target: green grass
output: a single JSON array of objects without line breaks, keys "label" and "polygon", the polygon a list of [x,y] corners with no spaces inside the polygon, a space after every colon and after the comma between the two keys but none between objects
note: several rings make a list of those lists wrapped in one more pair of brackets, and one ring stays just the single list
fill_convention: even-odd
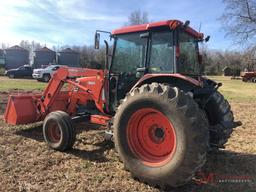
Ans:
[{"label": "green grass", "polygon": [[243,80],[231,80],[230,77],[218,76],[212,76],[207,78],[214,80],[223,84],[223,86],[219,88],[219,91],[224,95],[226,99],[234,101],[238,101],[254,102],[256,101],[256,83],[246,83],[241,81]]},{"label": "green grass", "polygon": [[43,90],[47,84],[47,83],[38,82],[37,80],[31,79],[10,79],[7,77],[0,77],[0,91],[7,91],[15,89],[28,90]]},{"label": "green grass", "polygon": [[[256,100],[256,84],[254,83],[247,83],[243,82],[240,80],[231,80],[230,77],[216,76],[211,76],[207,78],[209,78],[221,83],[224,85],[218,90],[224,95],[226,99],[234,101],[238,101],[255,102]],[[46,87],[47,83],[37,82],[36,80],[30,79],[10,79],[6,77],[0,77],[0,91],[6,91],[14,89],[31,90],[37,89],[38,90],[42,90]]]}]

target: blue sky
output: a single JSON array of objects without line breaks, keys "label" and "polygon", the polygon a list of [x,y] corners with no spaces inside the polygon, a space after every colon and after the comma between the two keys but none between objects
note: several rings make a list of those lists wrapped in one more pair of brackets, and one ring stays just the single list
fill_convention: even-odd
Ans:
[{"label": "blue sky", "polygon": [[227,50],[236,48],[232,43],[231,39],[225,37],[225,33],[221,28],[221,24],[218,19],[225,9],[222,0],[132,0],[123,0],[119,1],[115,0],[9,0],[0,2],[0,42],[4,42],[10,45],[16,44],[23,40],[34,40],[48,46],[59,45],[89,45],[93,43],[94,33],[96,29],[111,31],[116,28],[123,26],[131,12],[138,9],[148,12],[150,21],[155,21],[171,19],[190,20],[193,28],[198,29],[201,22],[202,24],[201,31],[212,37],[208,45],[209,48]]}]

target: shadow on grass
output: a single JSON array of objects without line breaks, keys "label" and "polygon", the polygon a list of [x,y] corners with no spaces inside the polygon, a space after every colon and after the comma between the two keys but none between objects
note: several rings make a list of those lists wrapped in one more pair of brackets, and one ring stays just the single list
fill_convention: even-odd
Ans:
[{"label": "shadow on grass", "polygon": [[37,141],[42,142],[44,141],[42,130],[42,126],[36,126],[31,128],[19,130],[15,132],[15,134],[28,138],[33,139]]},{"label": "shadow on grass", "polygon": [[224,151],[219,151],[208,154],[207,161],[205,165],[202,169],[190,183],[178,188],[169,189],[169,191],[174,192],[203,192],[207,191],[214,192],[230,192],[237,191],[256,192],[256,154],[235,153],[237,152],[228,151],[222,150]]},{"label": "shadow on grass", "polygon": [[[92,161],[99,162],[105,162],[109,160],[104,156],[104,152],[107,150],[114,148],[114,146],[113,142],[104,140],[93,144],[90,141],[85,144],[92,145],[95,149],[89,151],[77,148],[74,148],[70,150],[64,153],[71,154],[80,158]],[[42,130],[42,126],[36,126],[31,128],[15,131],[15,134],[38,141],[39,142],[44,142],[44,140]],[[76,134],[78,134],[84,131],[95,130],[99,130],[99,126],[97,125],[93,125],[86,123],[80,123],[82,124],[77,124],[75,128],[76,130]],[[77,142],[79,142],[79,139],[77,139]]]},{"label": "shadow on grass", "polygon": [[105,141],[100,142],[96,144],[93,145],[98,146],[98,148],[93,150],[88,151],[86,150],[82,150],[77,148],[73,148],[72,150],[66,152],[66,153],[71,154],[80,158],[87,160],[98,162],[106,162],[110,160],[104,155],[104,152],[110,149],[114,148],[114,146],[113,142],[103,140]]},{"label": "shadow on grass", "polygon": [[[33,139],[37,141],[42,142],[44,141],[42,129],[42,125],[37,125],[39,126],[34,126],[30,128],[23,129],[15,131],[16,134],[27,138]],[[101,127],[97,125],[93,125],[88,123],[80,123],[75,126],[76,134],[78,134],[84,131],[95,130],[99,130],[99,127]]]}]

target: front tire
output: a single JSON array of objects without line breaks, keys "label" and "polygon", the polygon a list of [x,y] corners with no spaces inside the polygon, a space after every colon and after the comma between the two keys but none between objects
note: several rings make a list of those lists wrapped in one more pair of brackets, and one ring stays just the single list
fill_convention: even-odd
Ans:
[{"label": "front tire", "polygon": [[190,96],[181,91],[177,87],[173,88],[167,85],[153,83],[149,85],[147,83],[139,88],[135,88],[132,92],[127,95],[123,102],[119,107],[113,121],[115,146],[120,158],[123,162],[127,170],[131,172],[133,176],[144,182],[154,186],[159,186],[162,188],[167,188],[171,186],[179,186],[184,184],[191,180],[197,170],[205,164],[208,145],[208,122],[203,113],[198,106]]},{"label": "front tire", "polygon": [[44,74],[43,77],[43,81],[45,82],[49,82],[49,81],[51,78],[50,74]]},{"label": "front tire", "polygon": [[44,121],[43,126],[43,133],[44,139],[50,148],[60,151],[65,151],[69,149],[71,149],[74,144],[76,137],[75,129],[73,127],[72,121],[69,115],[66,113],[62,111],[56,111],[49,114],[48,114]]},{"label": "front tire", "polygon": [[9,77],[11,79],[15,78],[15,75],[14,74],[10,74]]}]

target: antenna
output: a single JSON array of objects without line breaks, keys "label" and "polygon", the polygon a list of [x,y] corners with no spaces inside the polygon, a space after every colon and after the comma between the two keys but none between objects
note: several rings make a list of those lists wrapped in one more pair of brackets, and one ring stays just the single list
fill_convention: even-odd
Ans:
[{"label": "antenna", "polygon": [[197,31],[201,32],[201,30],[202,22],[200,22],[199,26],[199,30]]}]

